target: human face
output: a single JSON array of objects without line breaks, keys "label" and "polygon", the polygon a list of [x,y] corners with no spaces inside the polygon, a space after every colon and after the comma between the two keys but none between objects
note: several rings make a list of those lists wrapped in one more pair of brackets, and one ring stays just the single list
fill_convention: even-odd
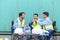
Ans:
[{"label": "human face", "polygon": [[23,13],[20,17],[22,19],[24,19],[24,15],[25,16]]},{"label": "human face", "polygon": [[34,15],[34,19],[38,19],[38,16],[36,15]]},{"label": "human face", "polygon": [[43,14],[43,18],[47,18],[47,15]]}]

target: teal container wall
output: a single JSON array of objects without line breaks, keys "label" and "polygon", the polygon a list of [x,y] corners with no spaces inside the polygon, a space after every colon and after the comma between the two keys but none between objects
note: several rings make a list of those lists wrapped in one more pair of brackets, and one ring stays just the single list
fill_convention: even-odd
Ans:
[{"label": "teal container wall", "polygon": [[59,31],[60,33],[60,0],[55,0],[54,3],[54,20],[56,20],[56,25],[57,23],[56,28],[57,26],[57,31]]},{"label": "teal container wall", "polygon": [[18,0],[0,0],[0,31],[11,31],[11,21],[15,18],[17,17],[18,13],[17,6],[17,2],[16,1]]},{"label": "teal container wall", "polygon": [[48,11],[50,15],[51,20],[55,20],[57,22],[57,26],[55,27],[57,27],[57,31],[60,31],[60,29],[59,25],[60,27],[59,22],[60,22],[59,19],[60,21],[59,17],[60,9],[59,0],[0,0],[0,31],[11,31],[11,21],[16,19],[18,16],[19,12],[23,12],[21,11],[25,12],[25,18],[27,26],[28,24],[31,20],[32,20],[33,16],[34,13],[38,13],[39,14],[39,18],[42,18],[42,14],[44,11]]}]

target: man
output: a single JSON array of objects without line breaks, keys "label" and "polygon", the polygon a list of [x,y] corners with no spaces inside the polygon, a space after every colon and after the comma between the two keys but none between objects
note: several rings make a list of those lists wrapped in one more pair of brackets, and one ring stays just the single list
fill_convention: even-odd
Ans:
[{"label": "man", "polygon": [[[29,27],[30,25],[31,29],[36,28],[41,28],[41,26],[37,24],[37,21],[41,19],[38,18],[38,14],[36,12],[33,16],[33,18],[32,22],[29,23]],[[32,28],[32,26],[33,26],[33,27]]]},{"label": "man", "polygon": [[[19,13],[19,18],[18,18],[14,21],[13,28],[16,32],[17,28],[19,29],[20,28],[22,30],[25,27],[25,20],[24,20],[24,15],[26,14],[24,12],[21,12]],[[15,29],[16,29],[16,30]]]},{"label": "man", "polygon": [[47,40],[50,40],[51,37],[53,32],[53,28],[51,20],[49,18],[49,13],[48,12],[44,12],[43,15],[43,20],[37,21],[37,23],[45,27],[42,27],[49,32],[49,36],[47,36]]},{"label": "man", "polygon": [[[39,32],[39,31],[41,28],[41,26],[36,22],[40,20],[37,13],[36,13],[32,15],[34,16],[33,17],[32,22],[29,23],[29,25],[31,28],[31,33],[34,34],[38,34],[42,31]],[[35,39],[35,38],[34,37],[34,39]],[[37,37],[37,39],[38,39],[38,38]]]},{"label": "man", "polygon": [[34,15],[33,13],[33,17],[32,22],[29,23],[30,28],[31,26],[31,32],[34,34],[38,34],[36,33],[40,31],[39,30],[41,29],[41,27],[37,22],[39,19],[40,21],[39,16],[36,12]]}]

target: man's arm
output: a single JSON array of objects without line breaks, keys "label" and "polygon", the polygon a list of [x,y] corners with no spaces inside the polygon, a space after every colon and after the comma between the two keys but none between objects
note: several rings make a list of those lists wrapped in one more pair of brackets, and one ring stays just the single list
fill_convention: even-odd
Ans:
[{"label": "man's arm", "polygon": [[13,25],[13,29],[16,29],[18,26],[18,22],[19,21],[15,20]]},{"label": "man's arm", "polygon": [[38,20],[40,21],[37,21],[38,24],[44,26],[44,25],[48,25],[48,20],[42,21]]}]

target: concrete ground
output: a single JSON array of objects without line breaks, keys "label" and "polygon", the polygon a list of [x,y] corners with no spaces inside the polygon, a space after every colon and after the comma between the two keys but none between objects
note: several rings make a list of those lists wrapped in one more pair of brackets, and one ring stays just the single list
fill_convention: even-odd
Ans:
[{"label": "concrete ground", "polygon": [[[0,35],[0,40],[12,40],[11,37],[11,35]],[[60,40],[60,36],[52,36],[51,40]]]},{"label": "concrete ground", "polygon": [[0,35],[0,40],[12,40],[11,37],[11,35]]}]

